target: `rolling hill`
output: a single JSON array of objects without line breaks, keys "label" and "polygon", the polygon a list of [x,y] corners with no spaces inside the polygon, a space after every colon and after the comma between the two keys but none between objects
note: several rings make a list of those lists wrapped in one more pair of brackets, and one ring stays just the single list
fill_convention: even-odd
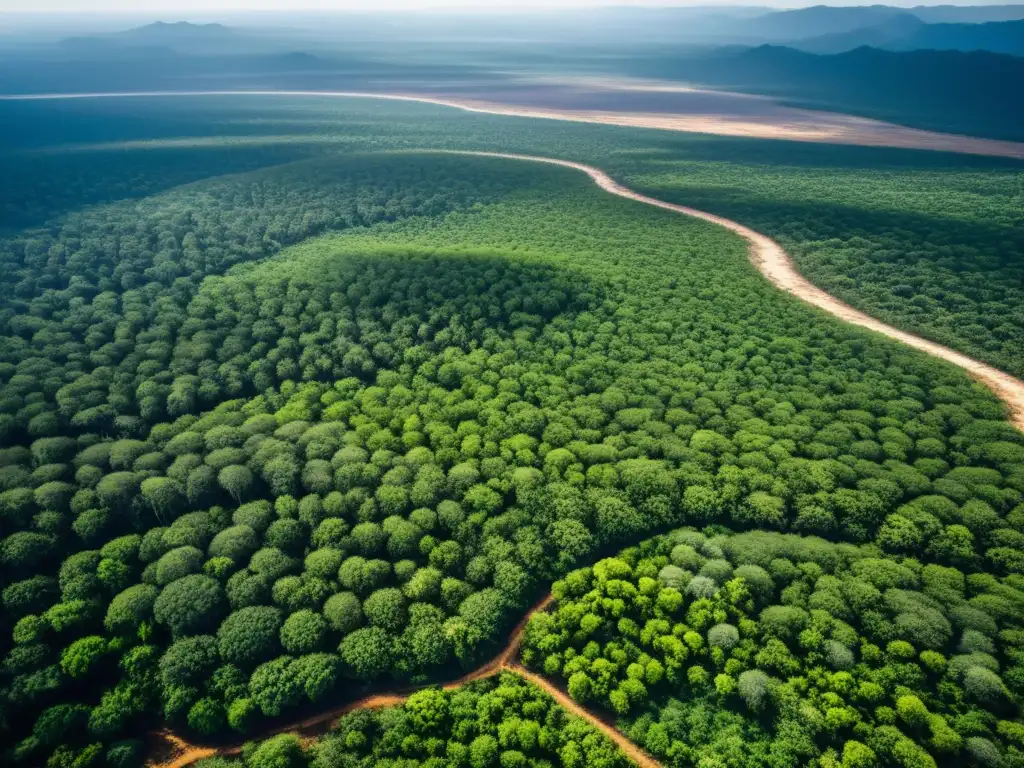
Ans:
[{"label": "rolling hill", "polygon": [[759,93],[774,96],[798,106],[852,113],[932,130],[1018,140],[1024,138],[1021,119],[1024,113],[1024,59],[989,52],[933,51],[890,51],[864,47],[836,55],[816,55],[787,47],[767,45],[739,51],[727,51],[714,56],[660,55],[636,60],[629,65],[635,75],[667,77],[733,91]]},{"label": "rolling hill", "polygon": [[812,53],[841,53],[863,46],[869,46],[899,51],[932,50],[986,51],[1019,56],[1024,55],[1024,20],[1001,21],[980,23],[946,23],[926,24],[913,14],[908,13],[889,18],[881,23],[845,32],[827,34],[791,42],[790,47]]},{"label": "rolling hill", "polygon": [[921,26],[905,37],[891,41],[886,47],[896,50],[926,49],[971,51],[982,50],[1019,56],[1024,56],[1024,20],[975,24],[930,24]]}]

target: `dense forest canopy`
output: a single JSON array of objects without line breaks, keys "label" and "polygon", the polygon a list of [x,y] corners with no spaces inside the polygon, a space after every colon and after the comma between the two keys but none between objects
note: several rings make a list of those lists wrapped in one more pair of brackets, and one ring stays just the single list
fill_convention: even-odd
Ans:
[{"label": "dense forest canopy", "polygon": [[503,674],[499,678],[472,683],[454,692],[429,689],[414,693],[402,706],[376,711],[360,710],[342,717],[327,737],[307,745],[294,735],[282,735],[246,746],[240,758],[211,758],[198,762],[198,768],[324,768],[365,765],[384,766],[441,765],[514,768],[563,766],[567,768],[625,768],[632,764],[597,729],[567,713],[542,692],[513,674]]},{"label": "dense forest canopy", "polygon": [[[79,206],[112,200],[111,188],[133,198],[188,181],[335,152],[435,148],[456,148],[533,153],[590,163],[609,171],[640,191],[728,216],[756,228],[781,242],[816,284],[874,316],[988,362],[1019,377],[1024,375],[1024,273],[1024,194],[1020,186],[1020,162],[937,153],[726,138],[458,113],[425,105],[322,98],[235,97],[223,103],[207,98],[177,99],[96,100],[67,103],[0,103],[0,130],[11,150],[4,161],[16,183],[8,186],[9,203],[0,195],[4,223],[31,226]],[[183,152],[194,162],[176,162]]]},{"label": "dense forest canopy", "polygon": [[[408,151],[416,147],[500,148],[587,159],[654,187],[697,185],[708,209],[738,204],[713,178],[749,172],[781,152],[793,173],[788,195],[758,207],[759,222],[782,228],[801,189],[810,197],[828,169],[849,181],[846,205],[932,209],[937,232],[952,238],[958,218],[936,213],[956,200],[992,214],[977,242],[1013,231],[1008,163],[674,137],[607,129],[470,118],[416,107],[298,103],[253,134],[262,103],[243,99],[234,118],[210,103],[189,117],[199,137],[238,129],[239,144],[169,139],[165,102],[141,113],[127,141],[154,134],[154,144],[40,150],[26,145],[3,159],[25,180],[26,222],[0,239],[5,283],[0,290],[0,536],[2,737],[12,763],[56,767],[139,764],[138,734],[161,722],[204,737],[252,732],[266,719],[320,706],[371,685],[421,684],[479,664],[553,579],[566,628],[607,554],[682,525],[716,528],[657,541],[627,556],[616,590],[661,590],[627,608],[636,626],[676,611],[694,671],[659,678],[642,697],[633,682],[641,650],[628,623],[586,619],[595,641],[533,627],[525,659],[556,678],[577,650],[575,691],[606,654],[604,685],[588,700],[622,715],[633,738],[679,766],[735,736],[723,763],[867,765],[865,754],[908,767],[937,759],[1018,764],[1019,623],[1024,536],[1024,437],[1006,422],[1002,405],[959,370],[830,318],[779,293],[748,264],[743,241],[721,228],[604,194],[579,173],[509,161]],[[400,713],[356,717],[321,765],[440,760],[440,738],[474,768],[560,758],[565,766],[622,760],[588,735],[567,730],[536,753],[509,744],[472,748],[496,721],[480,702],[429,738]],[[513,701],[521,720],[560,722],[562,715],[514,677],[464,695]],[[891,218],[861,236],[824,212],[790,236],[812,262],[814,239],[880,238]],[[961,186],[926,185],[917,196],[868,191],[870,159],[891,160],[882,179],[909,190],[929,175],[961,178]],[[75,158],[76,184],[60,190],[28,169],[55,156]],[[723,623],[737,630],[729,654],[700,651],[686,638]],[[875,245],[821,247],[871,268]],[[995,268],[972,252],[1009,302],[1013,266]],[[738,703],[754,676],[763,689],[754,717]],[[716,535],[745,530],[782,531],[816,539]],[[994,182],[985,197],[962,174]],[[87,122],[104,113],[95,103],[80,107]]]},{"label": "dense forest canopy", "polygon": [[[1024,683],[1019,578],[998,578],[899,555],[884,557],[881,547],[829,543],[824,539],[758,531],[736,535],[708,535],[686,528],[571,573],[554,585],[558,609],[534,617],[526,634],[523,659],[564,682],[573,699],[613,711],[625,733],[669,765],[761,766],[817,764],[926,766],[960,759],[972,765],[1019,765],[1024,757],[1016,700]],[[907,514],[919,513],[929,502],[907,505]]]}]

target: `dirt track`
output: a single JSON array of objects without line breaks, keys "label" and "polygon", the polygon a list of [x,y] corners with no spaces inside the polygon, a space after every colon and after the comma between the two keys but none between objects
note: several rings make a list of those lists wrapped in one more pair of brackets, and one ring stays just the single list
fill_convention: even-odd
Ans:
[{"label": "dirt track", "polygon": [[[376,693],[328,710],[307,719],[270,727],[253,736],[253,738],[264,738],[283,733],[294,733],[301,736],[310,736],[325,732],[342,716],[359,709],[375,709],[402,704],[413,692],[427,686],[413,686],[386,693]],[[148,764],[156,768],[184,768],[199,760],[216,755],[233,756],[241,753],[242,743],[213,747],[190,743],[171,730],[163,730],[153,734],[154,751],[165,753],[165,757]],[[494,675],[504,670],[514,671],[532,681],[534,677],[514,663],[527,623],[535,613],[546,610],[555,599],[549,594],[532,607],[510,633],[509,640],[498,655],[485,664],[455,680],[440,686],[446,690],[453,690],[468,683]],[[545,681],[543,687],[557,697],[569,698]],[[601,722],[587,712],[586,718],[596,724]],[[640,768],[657,768],[655,763]],[[600,724],[603,731],[608,727]]]},{"label": "dirt track", "polygon": [[[578,704],[564,691],[543,677],[528,670],[514,660],[519,649],[523,633],[530,618],[536,613],[547,609],[555,598],[548,594],[528,612],[513,630],[508,643],[494,659],[460,678],[441,687],[446,690],[454,690],[465,684],[507,671],[517,674],[543,690],[572,715],[582,718],[609,737],[639,768],[661,768],[660,764],[616,729],[614,725],[596,716]],[[376,709],[403,704],[417,688],[413,687],[390,693],[374,694],[333,709],[306,720],[266,730],[255,737],[265,738],[282,733],[292,733],[305,737],[324,732],[344,715],[359,709]],[[163,744],[164,749],[171,753],[164,761],[150,764],[154,768],[185,768],[200,760],[218,755],[233,756],[241,754],[242,744],[236,744],[217,748],[191,744],[169,730],[154,734]]]},{"label": "dirt track", "polygon": [[[1024,143],[932,132],[844,114],[784,107],[768,99],[761,99],[762,111],[722,109],[659,111],[601,109],[515,103],[517,97],[493,94],[487,98],[471,98],[458,94],[432,94],[397,92],[266,90],[218,90],[214,91],[167,91],[8,95],[0,95],[0,101],[25,101],[144,97],[251,96],[288,96],[375,99],[426,103],[479,113],[730,136],[866,146],[929,150],[1024,159]],[[651,86],[619,87],[622,93],[649,91]],[[671,92],[670,86],[660,86],[657,90]]]},{"label": "dirt track", "polygon": [[[580,163],[543,157],[489,152],[451,152],[457,154],[500,158],[558,165],[584,172],[605,191],[615,195],[717,224],[737,233],[748,242],[751,262],[777,287],[843,320],[880,333],[960,367],[989,388],[1009,407],[1011,422],[1024,431],[1024,383],[1001,371],[940,345],[894,328],[856,310],[816,287],[800,275],[785,250],[768,237],[734,221],[709,213],[648,197],[621,185],[600,169]],[[556,686],[514,662],[526,623],[535,612],[545,609],[553,601],[550,595],[529,611],[513,632],[503,651],[489,663],[442,687],[449,690],[508,669],[542,688],[571,713],[584,719],[603,732],[642,768],[661,768],[658,763],[609,724],[581,707]],[[390,693],[375,694],[302,721],[272,728],[257,735],[262,738],[280,733],[291,732],[304,735],[323,730],[346,713],[362,708],[379,708],[403,703],[414,689],[404,689]],[[157,768],[183,768],[201,759],[215,755],[238,755],[241,744],[215,748],[191,744],[172,732],[162,731],[156,735],[168,757],[163,761],[150,764]],[[992,151],[977,151],[964,144],[954,151],[1024,157],[1024,148],[1005,142],[992,142],[1014,146],[1014,154]],[[490,111],[429,98],[384,95],[374,97],[424,101],[478,111]],[[191,95],[187,94],[91,94],[87,96]],[[291,93],[298,95],[362,96],[369,94],[335,94]],[[985,140],[946,136],[945,140],[976,142]],[[551,116],[508,112],[525,116]],[[928,149],[944,148],[919,146]]]},{"label": "dirt track", "polygon": [[724,227],[738,234],[748,242],[750,260],[765,277],[777,287],[845,321],[879,333],[962,368],[992,391],[1009,408],[1009,418],[1016,427],[1024,432],[1024,382],[1002,371],[941,345],[888,325],[853,308],[813,285],[800,274],[789,256],[781,246],[766,236],[737,222],[710,213],[645,196],[618,183],[602,170],[581,163],[542,157],[500,153],[476,152],[451,152],[457,154],[520,160],[557,165],[583,171],[600,187],[611,194],[707,221]]}]

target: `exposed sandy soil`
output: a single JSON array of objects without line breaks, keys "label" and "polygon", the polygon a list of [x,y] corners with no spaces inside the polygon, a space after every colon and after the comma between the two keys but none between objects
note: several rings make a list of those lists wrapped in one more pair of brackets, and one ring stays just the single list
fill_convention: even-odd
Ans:
[{"label": "exposed sandy soil", "polygon": [[[403,703],[410,694],[426,686],[412,686],[392,691],[376,693],[327,710],[304,720],[273,725],[250,737],[258,740],[282,733],[293,733],[305,738],[326,733],[342,716],[359,709],[378,709]],[[216,755],[230,756],[241,754],[242,742],[216,747],[191,743],[169,729],[151,733],[151,759],[148,764],[156,768],[183,768],[202,759]],[[527,624],[535,613],[546,610],[555,599],[549,594],[532,607],[510,633],[508,642],[498,655],[485,664],[455,680],[440,686],[446,690],[454,690],[468,683],[492,676],[504,670],[511,670],[529,678],[514,662]],[[544,690],[558,691],[545,681]],[[657,768],[654,763],[641,768]],[[587,719],[599,722],[588,714]],[[566,694],[559,693],[564,699]]]},{"label": "exposed sandy soil", "polygon": [[445,91],[443,86],[427,93],[420,89],[402,95],[462,109],[488,113],[731,136],[856,145],[934,150],[1024,159],[1024,143],[978,138],[916,129],[852,115],[785,106],[770,97],[705,89],[663,81],[647,81],[624,78],[536,78],[518,83],[486,83],[476,88]]},{"label": "exposed sandy soil", "polygon": [[558,165],[584,172],[600,187],[611,194],[707,221],[724,227],[738,234],[748,242],[750,260],[759,271],[777,287],[845,321],[879,333],[960,367],[991,390],[1008,408],[1010,421],[1024,432],[1024,382],[1002,371],[941,345],[888,325],[853,308],[815,286],[802,276],[789,256],[780,245],[766,236],[737,222],[710,213],[645,196],[618,183],[600,169],[580,163],[549,158],[501,153],[473,152],[454,152],[460,154],[505,158]]},{"label": "exposed sandy soil", "polygon": [[260,95],[264,96],[357,97],[427,103],[480,113],[754,138],[941,151],[1024,159],[1024,143],[980,138],[925,131],[854,116],[782,106],[766,98],[665,85],[623,83],[586,89],[563,87],[499,88],[485,96],[435,92],[392,92],[257,90],[57,94],[0,96],[0,101],[143,97]]}]

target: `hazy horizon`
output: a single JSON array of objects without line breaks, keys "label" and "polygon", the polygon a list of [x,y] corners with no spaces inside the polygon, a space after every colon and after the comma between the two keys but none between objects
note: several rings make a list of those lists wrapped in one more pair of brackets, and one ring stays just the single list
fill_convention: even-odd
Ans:
[{"label": "hazy horizon", "polygon": [[885,5],[894,7],[1016,5],[1021,3],[995,3],[984,0],[969,0],[965,2],[950,2],[943,0],[899,0],[882,3],[826,0],[805,4],[794,0],[765,0],[747,3],[727,0],[697,0],[690,2],[675,0],[556,0],[492,0],[486,4],[478,0],[303,0],[294,7],[284,10],[276,0],[156,0],[103,0],[85,3],[68,0],[0,0],[0,13],[28,17],[59,13],[78,16],[103,15],[162,17],[166,20],[186,20],[190,18],[207,18],[220,14],[258,13],[284,16],[311,13],[445,11],[503,12],[553,10],[577,10],[589,8],[753,7],[798,8],[819,5],[846,7]]}]

